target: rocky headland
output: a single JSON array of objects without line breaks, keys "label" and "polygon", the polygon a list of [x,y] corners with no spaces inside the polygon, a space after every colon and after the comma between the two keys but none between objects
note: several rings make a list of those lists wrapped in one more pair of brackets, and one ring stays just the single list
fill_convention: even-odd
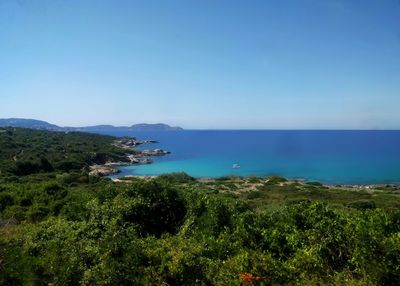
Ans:
[{"label": "rocky headland", "polygon": [[170,152],[162,149],[148,149],[142,150],[135,148],[141,145],[148,144],[159,143],[154,140],[139,140],[134,137],[129,137],[127,136],[116,139],[112,144],[114,146],[126,150],[126,154],[117,158],[110,159],[103,164],[94,164],[89,167],[90,171],[89,172],[90,175],[101,176],[107,176],[119,173],[118,167],[123,166],[142,164],[149,164],[153,163],[153,159],[150,157],[157,156],[163,156],[171,153]]}]

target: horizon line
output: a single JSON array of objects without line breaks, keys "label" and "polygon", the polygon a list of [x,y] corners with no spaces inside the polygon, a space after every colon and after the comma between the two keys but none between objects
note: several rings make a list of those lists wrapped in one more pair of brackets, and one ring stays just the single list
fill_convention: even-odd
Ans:
[{"label": "horizon line", "polygon": [[[182,128],[182,130],[166,130],[169,131],[400,131],[400,127],[396,128],[379,127],[367,128],[356,128],[348,127],[350,128],[332,127],[323,128],[301,127],[293,127],[285,128],[277,127],[245,128],[201,128],[186,128],[176,124],[171,125],[167,123],[162,122],[152,123],[143,122],[130,124],[131,125],[115,125],[111,123],[106,123],[90,125],[79,125],[81,126],[65,125],[63,126],[55,123],[51,123],[47,120],[30,118],[16,117],[3,117],[5,118],[0,118],[0,120],[22,120],[31,120],[42,121],[46,123],[54,125],[61,128],[81,128],[101,126],[111,126],[117,128],[130,127],[134,125],[146,124],[150,125],[163,124],[167,125],[171,127],[175,127]],[[13,127],[12,125],[7,127]]]}]

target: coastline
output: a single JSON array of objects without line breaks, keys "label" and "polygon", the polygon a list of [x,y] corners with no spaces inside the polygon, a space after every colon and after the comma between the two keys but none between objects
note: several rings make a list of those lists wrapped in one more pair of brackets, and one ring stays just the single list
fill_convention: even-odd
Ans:
[{"label": "coastline", "polygon": [[125,155],[119,157],[118,160],[114,159],[110,159],[103,164],[94,164],[89,167],[89,174],[96,176],[108,176],[120,173],[119,167],[126,166],[130,166],[144,164],[149,164],[153,163],[153,159],[150,157],[157,156],[163,156],[171,153],[170,152],[162,149],[152,149],[138,150],[137,147],[141,145],[148,144],[159,143],[154,140],[139,140],[135,137],[128,136],[124,136],[115,140],[112,144],[114,147],[120,148],[126,151]]},{"label": "coastline", "polygon": [[[308,133],[301,135],[291,134],[269,133],[244,134],[240,133],[230,134],[221,133],[208,135],[203,132],[190,131],[175,133],[104,133],[105,135],[118,136],[125,135],[143,138],[149,137],[158,141],[144,140],[142,144],[161,143],[152,148],[164,148],[174,152],[173,156],[158,161],[156,157],[157,153],[149,153],[140,151],[144,147],[136,148],[137,143],[119,147],[124,147],[132,156],[133,161],[126,159],[103,163],[100,167],[107,168],[103,176],[120,177],[127,175],[140,176],[155,176],[163,174],[183,171],[196,178],[215,178],[232,175],[247,176],[258,176],[263,177],[276,174],[292,180],[317,181],[327,185],[370,186],[391,184],[400,185],[400,178],[397,171],[399,163],[392,159],[397,157],[398,150],[391,148],[399,137],[392,134],[381,136],[379,143],[365,144],[358,148],[357,146],[375,137],[357,132],[355,134],[338,136],[342,134],[330,135],[325,133],[321,135],[315,134],[310,137]],[[240,169],[232,169],[233,163],[240,163]],[[294,147],[291,141],[300,143],[301,147]],[[148,161],[142,161],[146,157]],[[338,143],[332,144],[333,140]]]}]

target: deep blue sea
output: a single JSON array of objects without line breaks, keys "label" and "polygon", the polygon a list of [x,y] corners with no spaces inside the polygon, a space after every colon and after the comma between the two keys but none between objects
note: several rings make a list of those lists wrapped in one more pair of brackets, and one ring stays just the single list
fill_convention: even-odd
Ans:
[{"label": "deep blue sea", "polygon": [[[194,177],[218,177],[228,175],[236,175],[247,176],[252,175],[263,176],[276,174],[289,178],[297,179],[316,180],[330,184],[355,184],[400,183],[400,131],[273,131],[269,130],[245,131],[226,130],[222,131],[198,130],[168,132],[101,132],[105,134],[120,136],[127,135],[136,137],[140,139],[152,139],[160,142],[157,144],[145,145],[141,148],[160,148],[173,152],[165,157],[155,157],[153,164],[146,165],[122,167],[119,176],[130,175],[155,175],[172,172],[185,172]],[[241,168],[234,169],[232,164],[238,164]]]}]

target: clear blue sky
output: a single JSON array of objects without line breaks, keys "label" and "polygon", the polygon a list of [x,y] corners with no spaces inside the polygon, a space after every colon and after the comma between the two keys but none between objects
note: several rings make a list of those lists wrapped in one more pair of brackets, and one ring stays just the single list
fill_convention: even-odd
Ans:
[{"label": "clear blue sky", "polygon": [[56,124],[78,126],[96,124],[109,124],[124,125],[142,122],[163,122],[188,128],[400,128],[400,2],[395,0],[318,0],[234,1],[230,0],[134,1],[0,0],[0,118],[19,117],[42,119]]}]

